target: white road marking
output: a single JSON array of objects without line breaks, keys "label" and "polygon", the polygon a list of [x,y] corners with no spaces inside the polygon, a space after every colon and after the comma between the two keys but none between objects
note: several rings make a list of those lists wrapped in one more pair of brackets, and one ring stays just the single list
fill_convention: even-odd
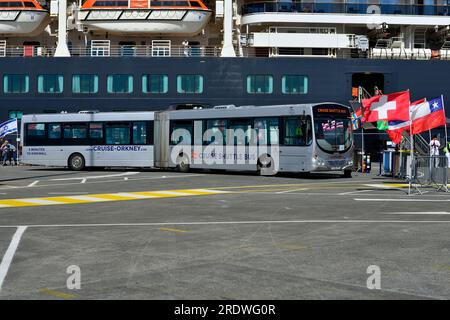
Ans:
[{"label": "white road marking", "polygon": [[113,174],[109,175],[91,176],[77,177],[69,178],[65,178],[51,179],[51,181],[62,181],[86,179],[97,179],[106,178],[123,176],[130,175],[134,175],[139,173],[141,172],[123,172],[125,173]]},{"label": "white road marking", "polygon": [[27,228],[26,226],[18,226],[16,231],[6,252],[4,255],[0,265],[0,291],[1,291],[4,280],[6,276],[15,253],[18,247],[20,241],[23,234]]},{"label": "white road marking", "polygon": [[450,199],[418,199],[416,198],[400,199],[384,198],[386,199],[372,198],[354,198],[355,201],[371,201],[384,202],[388,201],[393,202],[449,202],[450,200]]},{"label": "white road marking", "polygon": [[[371,224],[387,224],[391,223],[400,224],[450,224],[450,220],[263,220],[259,221],[208,221],[186,222],[166,222],[144,223],[119,223],[103,224],[99,223],[87,224],[42,224],[28,225],[27,228],[49,228],[53,227],[57,228],[68,227],[117,227],[162,226],[194,225],[222,225],[265,224],[297,224],[320,223],[341,223],[348,224],[352,223]],[[0,228],[17,228],[17,225],[0,225]]]},{"label": "white road marking", "polygon": [[396,215],[450,215],[450,212],[388,212],[386,213],[383,214]]},{"label": "white road marking", "polygon": [[129,178],[128,177],[124,177],[124,179],[126,182]]},{"label": "white road marking", "polygon": [[61,204],[61,202],[52,201],[48,200],[40,199],[21,199],[18,201],[22,202],[36,204],[48,205],[55,204]]},{"label": "white road marking", "polygon": [[82,179],[80,183],[86,183],[87,179],[85,178],[83,179]]},{"label": "white road marking", "polygon": [[338,195],[342,196],[343,195],[349,195],[359,193],[361,193],[373,191],[374,190],[357,190],[359,191],[354,191],[339,193]]},{"label": "white road marking", "polygon": [[[54,184],[45,184],[47,185],[42,184],[36,185],[35,188],[49,187],[62,186],[71,186],[74,184],[72,183],[56,183]],[[189,175],[183,175],[165,176],[165,178],[173,178],[175,179],[179,178],[196,177],[202,177],[206,175],[204,174],[191,174]],[[112,182],[123,182],[123,179],[115,179],[115,180],[89,181],[85,182],[88,184],[97,184],[101,183],[102,184]],[[145,177],[141,178],[129,179],[129,181],[150,180],[155,180],[162,179],[162,177]],[[1,186],[0,190],[9,189],[18,189],[29,188],[26,186]]]},{"label": "white road marking", "polygon": [[39,184],[39,180],[37,180],[33,182],[26,186],[28,187],[32,187],[36,185],[38,182]]},{"label": "white road marking", "polygon": [[79,195],[81,196],[69,196],[64,198],[66,198],[76,200],[94,201],[96,202],[105,201],[111,201],[110,199],[100,198],[93,197],[89,196],[85,196]]},{"label": "white road marking", "polygon": [[388,185],[380,184],[365,184],[365,186],[374,187],[374,188],[387,189],[401,189],[399,188],[393,187]]},{"label": "white road marking", "polygon": [[308,190],[308,188],[302,188],[298,189],[288,190],[283,191],[275,192],[275,194],[282,194],[294,192],[299,191]]}]

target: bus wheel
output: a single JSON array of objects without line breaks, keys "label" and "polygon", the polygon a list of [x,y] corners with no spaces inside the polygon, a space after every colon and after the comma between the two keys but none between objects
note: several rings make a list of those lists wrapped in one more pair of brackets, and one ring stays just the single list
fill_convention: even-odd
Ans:
[{"label": "bus wheel", "polygon": [[187,173],[189,171],[190,167],[188,158],[184,155],[179,157],[178,156],[177,164],[177,168],[179,172]]},{"label": "bus wheel", "polygon": [[68,165],[71,170],[78,171],[83,170],[85,167],[85,161],[84,157],[80,154],[76,153],[78,154],[73,154],[69,157],[68,164]]},{"label": "bus wheel", "polygon": [[258,159],[257,168],[259,174],[262,175],[274,175],[273,160],[271,156],[266,154],[264,155],[263,155]]},{"label": "bus wheel", "polygon": [[346,178],[351,178],[352,176],[352,170],[344,170],[344,174],[343,177]]}]

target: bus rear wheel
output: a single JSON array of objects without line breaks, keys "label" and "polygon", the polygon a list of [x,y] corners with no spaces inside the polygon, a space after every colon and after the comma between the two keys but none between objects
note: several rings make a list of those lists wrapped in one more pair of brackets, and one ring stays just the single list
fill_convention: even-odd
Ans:
[{"label": "bus rear wheel", "polygon": [[182,155],[184,156],[180,156],[177,161],[177,168],[179,172],[186,173],[188,172],[190,168],[189,161],[187,157],[188,156]]},{"label": "bus rear wheel", "polygon": [[69,168],[74,171],[79,171],[84,169],[85,167],[85,161],[84,157],[80,154],[73,154],[69,157],[68,164]]}]

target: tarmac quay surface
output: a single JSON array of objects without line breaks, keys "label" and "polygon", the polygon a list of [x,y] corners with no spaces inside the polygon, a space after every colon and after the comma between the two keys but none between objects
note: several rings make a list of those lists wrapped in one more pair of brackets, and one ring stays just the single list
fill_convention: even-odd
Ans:
[{"label": "tarmac quay surface", "polygon": [[[1,167],[0,188],[0,299],[450,299],[450,195],[443,192],[429,192],[422,195],[408,196],[400,181],[373,175],[356,174],[351,180],[332,175],[262,177],[252,174],[205,172],[181,173],[166,171],[114,170],[96,170],[73,172],[67,170],[33,167]],[[78,282],[81,289],[72,289]]]}]

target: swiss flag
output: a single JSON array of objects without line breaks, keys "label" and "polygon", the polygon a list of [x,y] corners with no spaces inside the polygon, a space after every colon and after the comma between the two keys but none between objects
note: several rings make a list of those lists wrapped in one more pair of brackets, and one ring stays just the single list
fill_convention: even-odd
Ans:
[{"label": "swiss flag", "polygon": [[410,98],[409,90],[395,93],[375,96],[369,99],[363,99],[362,103],[364,110],[364,114],[362,120],[363,122],[392,121],[406,121],[410,118],[409,114]]}]

